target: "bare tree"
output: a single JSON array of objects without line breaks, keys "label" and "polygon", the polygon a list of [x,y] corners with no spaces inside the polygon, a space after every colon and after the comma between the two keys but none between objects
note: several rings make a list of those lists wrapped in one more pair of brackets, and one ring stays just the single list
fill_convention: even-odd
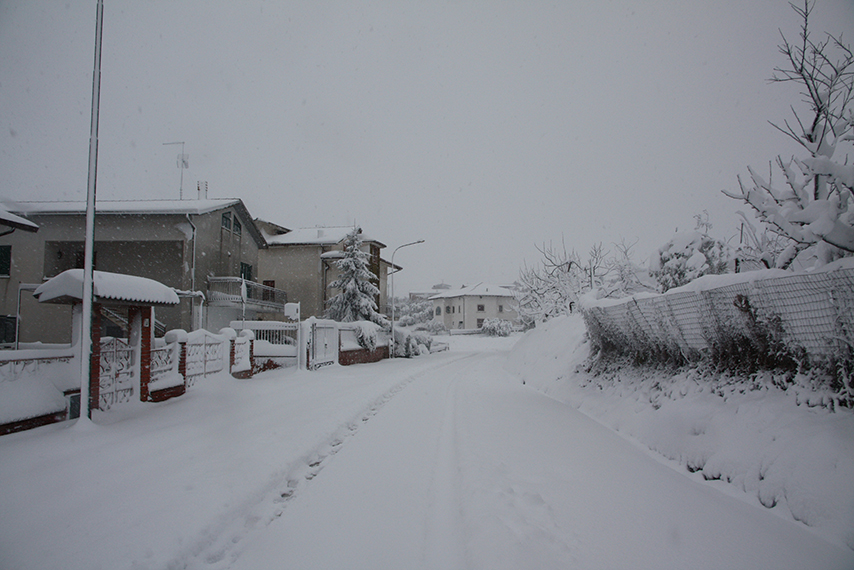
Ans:
[{"label": "bare tree", "polygon": [[784,186],[776,186],[770,176],[767,181],[750,167],[748,183],[738,177],[740,192],[726,194],[751,206],[760,220],[773,231],[786,239],[790,244],[776,257],[775,266],[787,269],[798,254],[812,247],[819,262],[824,263],[854,253],[854,215],[850,212],[854,206],[854,165],[848,165],[848,156],[834,157],[844,144],[854,142],[854,112],[851,105],[854,92],[854,52],[842,42],[842,37],[828,34],[820,42],[812,39],[809,26],[813,5],[806,0],[802,6],[791,5],[803,22],[797,43],[790,42],[781,31],[782,41],[778,48],[786,61],[784,66],[775,68],[771,81],[778,83],[794,82],[801,87],[802,102],[808,109],[800,112],[792,105],[793,122],[787,120],[781,125],[771,123],[775,128],[799,144],[809,155],[804,159],[792,158],[787,161],[778,155],[775,163],[783,176]]}]

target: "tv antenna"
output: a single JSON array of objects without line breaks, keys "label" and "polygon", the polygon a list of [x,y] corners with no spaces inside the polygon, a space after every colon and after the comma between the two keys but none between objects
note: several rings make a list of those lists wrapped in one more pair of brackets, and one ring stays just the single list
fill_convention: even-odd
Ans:
[{"label": "tv antenna", "polygon": [[183,170],[188,168],[188,163],[189,155],[184,153],[184,148],[185,142],[181,141],[177,142],[162,143],[164,145],[181,145],[181,152],[177,158],[177,167],[181,170],[179,192],[179,200],[183,200]]}]

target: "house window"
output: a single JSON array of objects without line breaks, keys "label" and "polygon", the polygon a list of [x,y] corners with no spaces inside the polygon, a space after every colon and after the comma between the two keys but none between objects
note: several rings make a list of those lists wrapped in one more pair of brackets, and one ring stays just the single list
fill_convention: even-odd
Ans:
[{"label": "house window", "polygon": [[233,231],[236,235],[240,236],[242,232],[242,227],[239,221],[235,215],[235,217],[233,221]]},{"label": "house window", "polygon": [[16,317],[10,316],[0,316],[0,343],[6,344],[15,343],[16,321]]},{"label": "house window", "polygon": [[498,305],[498,311],[499,313],[503,313],[503,305]]},{"label": "house window", "polygon": [[227,212],[222,214],[222,221],[221,223],[223,228],[231,230],[231,212]]},{"label": "house window", "polygon": [[445,309],[446,314],[450,314],[451,312],[451,308],[450,306],[446,306]]},{"label": "house window", "polygon": [[478,304],[477,307],[477,312],[484,312],[485,310],[485,306],[482,304]]},{"label": "house window", "polygon": [[438,316],[442,315],[441,314],[441,307],[437,307],[435,311],[435,315]]},{"label": "house window", "polygon": [[0,277],[9,277],[11,272],[11,245],[2,245],[0,248]]},{"label": "house window", "polygon": [[263,280],[263,286],[271,288],[262,290],[262,300],[267,301],[275,301],[275,292],[270,289],[275,289],[275,280]]},{"label": "house window", "polygon": [[477,328],[481,328],[483,327],[484,319],[480,318],[481,319],[477,319]]},{"label": "house window", "polygon": [[240,264],[240,276],[242,279],[252,281],[252,265],[242,262]]}]

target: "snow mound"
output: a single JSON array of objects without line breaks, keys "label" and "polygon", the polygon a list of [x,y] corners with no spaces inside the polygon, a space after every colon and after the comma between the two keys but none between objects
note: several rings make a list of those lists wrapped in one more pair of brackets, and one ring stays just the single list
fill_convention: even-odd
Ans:
[{"label": "snow mound", "polygon": [[660,456],[731,493],[737,490],[744,500],[767,507],[780,516],[800,522],[829,541],[854,549],[854,493],[850,485],[854,477],[854,413],[804,405],[802,397],[767,384],[749,387],[745,379],[731,378],[715,384],[696,369],[681,370],[673,374],[625,368],[609,375],[592,376],[584,367],[589,354],[582,317],[574,315],[550,321],[527,333],[515,346],[508,357],[508,368],[527,384],[558,400],[566,402],[597,421]]}]

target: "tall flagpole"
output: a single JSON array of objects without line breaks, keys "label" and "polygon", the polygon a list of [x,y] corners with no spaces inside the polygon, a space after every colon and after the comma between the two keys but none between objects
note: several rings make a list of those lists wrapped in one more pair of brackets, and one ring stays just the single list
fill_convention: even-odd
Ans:
[{"label": "tall flagpole", "polygon": [[92,102],[90,131],[88,177],[84,261],[83,290],[82,294],[81,345],[81,407],[85,405],[85,416],[81,413],[81,419],[91,420],[93,406],[90,397],[92,338],[93,282],[94,272],[93,264],[94,242],[94,222],[97,172],[99,111],[103,6],[103,0],[98,0],[96,20]]}]

